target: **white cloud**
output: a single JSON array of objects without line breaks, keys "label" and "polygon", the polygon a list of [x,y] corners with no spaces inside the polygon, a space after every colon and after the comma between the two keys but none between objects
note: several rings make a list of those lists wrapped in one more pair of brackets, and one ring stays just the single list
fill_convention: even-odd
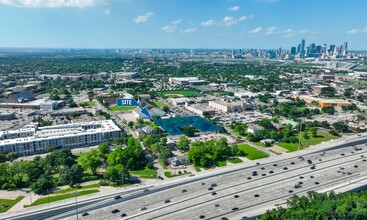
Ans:
[{"label": "white cloud", "polygon": [[224,25],[229,26],[231,26],[237,23],[237,19],[236,19],[233,17],[225,16],[227,17],[224,17],[222,21]]},{"label": "white cloud", "polygon": [[110,13],[109,9],[106,9],[102,12],[108,16],[110,15]]},{"label": "white cloud", "polygon": [[241,8],[238,6],[233,6],[229,8],[228,11],[237,11]]},{"label": "white cloud", "polygon": [[287,29],[283,31],[280,32],[285,35],[282,36],[287,38],[292,37],[299,35],[312,34],[314,35],[318,33],[317,32],[309,30],[310,29],[299,29],[301,30],[294,29],[288,28],[290,29]]},{"label": "white cloud", "polygon": [[211,20],[201,22],[201,24],[200,22],[201,26],[212,26],[216,25],[216,23],[213,19],[209,19]]},{"label": "white cloud", "polygon": [[264,34],[268,35],[275,34],[277,29],[276,27],[271,27],[266,29]]},{"label": "white cloud", "polygon": [[258,27],[254,29],[248,32],[248,33],[253,34],[260,33],[262,31],[262,27]]},{"label": "white cloud", "polygon": [[172,21],[170,24],[163,27],[162,28],[163,31],[168,32],[175,32],[178,28],[178,24],[181,23],[182,20],[181,19],[177,19],[179,20]]},{"label": "white cloud", "polygon": [[180,19],[176,20],[171,22],[172,25],[176,25],[180,23],[182,20]]},{"label": "white cloud", "polygon": [[243,16],[239,18],[238,21],[244,21],[248,19],[250,17],[246,16]]},{"label": "white cloud", "polygon": [[192,33],[196,32],[196,29],[194,28],[186,28],[188,29],[183,29],[181,30],[181,34]]},{"label": "white cloud", "polygon": [[153,16],[154,13],[153,12],[149,12],[144,15],[141,15],[133,19],[133,22],[136,23],[143,23],[149,20],[149,18]]},{"label": "white cloud", "polygon": [[366,27],[362,29],[353,29],[346,31],[346,34],[350,35],[355,34],[363,33],[367,33],[367,27]]},{"label": "white cloud", "polygon": [[36,8],[41,7],[45,8],[50,7],[48,8],[69,7],[76,7],[83,8],[93,6],[100,3],[106,2],[109,0],[0,0],[0,4],[3,4],[18,7],[25,7]]}]

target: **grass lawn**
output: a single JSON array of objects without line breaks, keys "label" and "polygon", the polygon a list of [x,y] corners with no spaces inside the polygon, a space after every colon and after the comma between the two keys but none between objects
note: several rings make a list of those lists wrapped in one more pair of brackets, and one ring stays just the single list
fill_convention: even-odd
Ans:
[{"label": "grass lawn", "polygon": [[269,157],[269,155],[261,151],[254,148],[247,144],[241,144],[239,145],[238,146],[238,150],[242,152],[242,154],[246,157],[251,160],[254,160]]},{"label": "grass lawn", "polygon": [[[300,149],[303,149],[309,147],[309,146],[318,144],[322,142],[327,141],[338,138],[326,132],[318,130],[317,133],[317,137],[315,138],[310,134],[309,133],[310,138],[308,139],[304,139],[303,134],[301,134],[301,142]],[[297,151],[298,149],[298,143],[288,143],[280,142],[282,143],[278,143],[277,145],[286,149],[290,152]]]},{"label": "grass lawn", "polygon": [[273,150],[269,149],[269,151],[277,155],[281,155],[283,153],[279,153]]},{"label": "grass lawn", "polygon": [[112,111],[125,111],[132,110],[136,108],[136,106],[114,106],[109,109]]},{"label": "grass lawn", "polygon": [[240,163],[244,162],[242,160],[236,157],[232,157],[234,158],[229,158],[229,160],[228,161],[234,164]]},{"label": "grass lawn", "polygon": [[194,91],[177,90],[173,90],[171,91],[161,91],[157,92],[157,95],[163,97],[183,97],[181,96],[190,97],[196,97],[201,95],[198,92]]},{"label": "grass lawn", "polygon": [[[0,199],[0,204],[1,206],[0,213],[6,212],[16,204],[24,198],[24,196],[20,196],[18,197],[14,200],[6,199]],[[4,207],[3,205],[4,203]]]},{"label": "grass lawn", "polygon": [[168,105],[160,101],[155,101],[154,104],[156,106],[162,108],[166,106],[168,106]]},{"label": "grass lawn", "polygon": [[261,147],[265,147],[265,145],[260,142],[253,142],[254,144]]},{"label": "grass lawn", "polygon": [[90,101],[91,102],[83,102],[79,103],[80,106],[93,107],[95,106],[95,103]]},{"label": "grass lawn", "polygon": [[194,167],[197,172],[201,172],[201,166],[194,166]]},{"label": "grass lawn", "polygon": [[146,168],[143,170],[133,170],[129,171],[130,174],[137,175],[141,178],[145,178],[152,179],[157,178],[157,171],[152,169]]},{"label": "grass lawn", "polygon": [[171,174],[171,172],[169,171],[165,171],[164,173],[165,177],[170,178],[174,177],[181,176],[185,175],[187,173],[180,173],[182,174],[177,173],[175,174]]},{"label": "grass lawn", "polygon": [[53,194],[68,193],[68,192],[79,191],[84,189],[99,188],[100,186],[100,184],[98,183],[96,184],[94,184],[83,186],[80,188],[67,188],[62,190],[58,190],[54,192],[50,193]]},{"label": "grass lawn", "polygon": [[[31,204],[31,206],[35,206],[48,203],[49,202],[54,202],[71,198],[73,198],[75,197],[74,193],[68,193],[70,194],[65,194],[53,196],[48,196],[38,199]],[[79,197],[80,196],[86,195],[99,192],[99,190],[84,190],[86,191],[82,191],[78,192],[77,196]],[[26,206],[24,207],[28,207],[30,206]]]},{"label": "grass lawn", "polygon": [[223,167],[227,165],[226,161],[215,161],[215,165],[218,167]]}]

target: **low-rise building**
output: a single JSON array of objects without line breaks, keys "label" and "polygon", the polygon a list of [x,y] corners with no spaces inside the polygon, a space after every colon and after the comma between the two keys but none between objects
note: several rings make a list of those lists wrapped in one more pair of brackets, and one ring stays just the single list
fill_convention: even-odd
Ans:
[{"label": "low-rise building", "polygon": [[204,105],[196,104],[194,105],[185,105],[185,109],[198,115],[204,116],[205,111],[206,112],[211,115],[215,113],[215,109],[212,108],[207,105]]},{"label": "low-rise building", "polygon": [[16,119],[16,113],[14,112],[0,112],[0,120],[9,120]]},{"label": "low-rise building", "polygon": [[98,121],[79,123],[40,127],[35,126],[37,125],[30,125],[26,128],[16,130],[0,131],[0,152],[14,152],[22,155],[27,154],[36,154],[45,152],[47,146],[53,146],[59,149],[81,147],[97,145],[100,143],[113,140],[118,137],[119,137],[121,130],[112,120],[106,120],[102,121]]},{"label": "low-rise building", "polygon": [[209,107],[211,107],[217,110],[219,110],[223,112],[240,112],[246,110],[246,105],[243,101],[239,101],[231,102],[218,100],[216,101],[209,101]]},{"label": "low-rise building", "polygon": [[171,84],[184,85],[202,85],[207,84],[207,81],[203,80],[199,80],[199,78],[197,77],[172,77],[174,78],[169,78],[169,81],[167,81]]},{"label": "low-rise building", "polygon": [[40,104],[40,109],[43,110],[53,110],[57,109],[58,103],[55,101],[49,101],[41,103]]}]

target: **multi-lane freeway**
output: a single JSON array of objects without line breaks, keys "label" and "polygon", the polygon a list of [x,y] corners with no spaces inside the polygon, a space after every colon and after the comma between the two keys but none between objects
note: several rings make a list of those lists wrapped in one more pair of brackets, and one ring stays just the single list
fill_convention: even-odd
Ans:
[{"label": "multi-lane freeway", "polygon": [[[157,185],[103,197],[78,204],[78,217],[82,219],[191,219],[239,219],[258,215],[277,204],[284,204],[287,198],[294,194],[301,195],[311,190],[320,191],[326,191],[352,185],[359,187],[367,177],[365,172],[367,167],[367,142],[365,137],[356,137],[348,141],[317,149],[305,150],[295,154],[290,154],[285,157],[271,158],[230,168],[223,169],[192,177],[187,176],[179,179],[164,181]],[[7,219],[76,219],[76,207],[72,204],[67,206],[45,210],[35,211],[11,216]],[[121,198],[113,198],[119,194]]]}]

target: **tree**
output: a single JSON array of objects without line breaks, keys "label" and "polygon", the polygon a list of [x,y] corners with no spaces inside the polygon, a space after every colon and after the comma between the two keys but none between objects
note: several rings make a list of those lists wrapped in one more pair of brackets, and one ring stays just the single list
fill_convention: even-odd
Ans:
[{"label": "tree", "polygon": [[316,138],[317,136],[317,129],[315,127],[311,127],[310,130],[310,131],[312,135],[312,137]]},{"label": "tree", "polygon": [[324,87],[323,89],[322,87],[320,94],[321,96],[330,97],[334,97],[336,93],[336,89],[333,87]]},{"label": "tree", "polygon": [[128,171],[123,165],[119,164],[118,164],[114,166],[109,166],[106,171],[104,175],[104,177],[115,183],[120,182],[123,184],[128,183],[130,179],[130,175]]},{"label": "tree", "polygon": [[182,130],[183,134],[189,137],[193,137],[195,133],[196,129],[196,128],[190,126],[186,126],[182,128]]},{"label": "tree", "polygon": [[164,106],[163,106],[162,110],[166,113],[168,113],[170,110],[168,106],[166,105]]},{"label": "tree", "polygon": [[95,149],[90,150],[92,151],[82,153],[79,157],[78,160],[79,164],[81,165],[84,170],[91,169],[93,175],[96,175],[96,172],[98,168],[102,165],[102,161],[100,160],[99,151]]},{"label": "tree", "polygon": [[83,168],[79,164],[75,164],[70,167],[68,167],[66,166],[61,168],[59,172],[59,179],[62,183],[67,184],[71,186],[73,186],[75,183],[80,182],[81,178],[83,175]]},{"label": "tree", "polygon": [[322,107],[322,111],[325,113],[330,114],[328,115],[332,115],[336,112],[335,111],[334,107],[330,106],[328,107]]},{"label": "tree", "polygon": [[51,178],[46,178],[43,176],[36,181],[36,182],[31,185],[31,190],[38,194],[43,193],[53,188],[53,184],[51,180]]},{"label": "tree", "polygon": [[46,146],[45,151],[48,153],[52,152],[56,150],[56,147],[54,146]]},{"label": "tree", "polygon": [[348,132],[348,127],[344,122],[338,121],[340,122],[336,122],[332,124],[335,130],[339,132]]},{"label": "tree", "polygon": [[181,136],[178,141],[177,144],[177,148],[182,151],[186,151],[189,150],[189,146],[190,142],[188,138],[185,136]]},{"label": "tree", "polygon": [[105,162],[107,159],[107,158],[110,148],[109,143],[101,143],[98,147],[98,153],[99,157],[103,159]]}]

